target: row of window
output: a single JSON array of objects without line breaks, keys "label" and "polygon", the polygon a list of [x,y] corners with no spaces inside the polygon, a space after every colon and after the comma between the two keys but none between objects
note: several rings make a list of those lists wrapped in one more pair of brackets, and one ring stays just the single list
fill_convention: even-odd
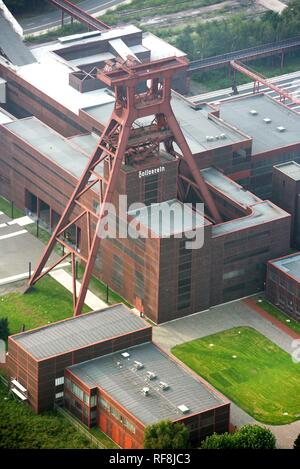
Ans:
[{"label": "row of window", "polygon": [[66,388],[70,390],[76,397],[87,405],[91,407],[92,407],[96,406],[97,402],[97,397],[96,395],[92,396],[91,397],[80,388],[73,382],[67,378],[66,377],[65,384]]},{"label": "row of window", "polygon": [[118,412],[115,408],[111,406],[109,402],[105,400],[101,395],[98,399],[99,406],[100,405],[107,412],[111,414],[114,418],[123,424],[127,429],[133,433],[135,433],[136,429],[134,425],[127,419]]}]

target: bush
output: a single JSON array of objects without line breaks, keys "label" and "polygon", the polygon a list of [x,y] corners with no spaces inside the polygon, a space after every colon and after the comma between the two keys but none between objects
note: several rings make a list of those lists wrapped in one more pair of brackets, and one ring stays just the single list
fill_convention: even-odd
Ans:
[{"label": "bush", "polygon": [[296,439],[295,438],[293,449],[300,449],[300,433]]},{"label": "bush", "polygon": [[4,340],[7,341],[7,339],[10,333],[9,330],[8,318],[0,318],[0,340]]},{"label": "bush", "polygon": [[268,429],[264,427],[257,425],[245,425],[234,435],[237,435],[237,447],[240,449],[275,449],[276,445],[276,441],[275,437],[272,432]]},{"label": "bush", "polygon": [[215,433],[204,440],[201,445],[201,449],[276,449],[276,440],[274,435],[269,429],[256,425],[245,425],[239,429],[236,433],[230,434],[229,433],[219,434]]},{"label": "bush", "polygon": [[189,437],[187,428],[184,424],[178,423],[173,424],[172,421],[164,420],[156,424],[150,425],[145,429],[144,440],[144,449],[186,449],[188,446],[188,441]]},{"label": "bush", "polygon": [[201,449],[234,449],[234,443],[233,435],[229,434],[230,433],[218,434],[214,433],[213,435],[209,436],[203,441],[201,445]]}]

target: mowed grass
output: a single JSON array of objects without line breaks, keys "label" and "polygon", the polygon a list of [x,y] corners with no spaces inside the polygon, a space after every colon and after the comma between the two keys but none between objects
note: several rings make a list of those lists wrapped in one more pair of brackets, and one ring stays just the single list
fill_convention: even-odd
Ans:
[{"label": "mowed grass", "polygon": [[172,353],[179,359],[204,378],[231,400],[260,422],[276,425],[286,424],[296,420],[300,419],[300,364],[293,362],[291,356],[254,329],[247,327],[239,327],[179,345],[172,348]]},{"label": "mowed grass", "polygon": [[[71,293],[49,276],[44,276],[31,290],[24,294],[20,293],[10,293],[0,297],[0,317],[7,317],[9,321],[9,328],[11,334],[20,332],[23,324],[25,325],[25,330],[30,329],[70,317],[73,315],[73,306]],[[84,306],[83,312],[89,311],[88,307]]]}]

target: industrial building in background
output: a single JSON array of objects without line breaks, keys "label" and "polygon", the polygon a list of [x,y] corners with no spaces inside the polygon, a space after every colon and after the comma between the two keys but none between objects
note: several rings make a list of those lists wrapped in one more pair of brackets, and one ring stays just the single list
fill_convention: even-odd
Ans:
[{"label": "industrial building in background", "polygon": [[[194,211],[196,225],[181,227],[181,239],[164,227],[151,238],[103,239],[100,248],[93,251],[94,273],[154,322],[161,323],[206,309],[211,306],[260,291],[264,288],[267,261],[288,254],[291,215],[268,200],[272,197],[272,169],[274,165],[292,160],[300,162],[300,115],[262,94],[228,100],[216,108],[204,104],[194,106],[177,91],[184,91],[187,81],[186,66],[181,65],[172,78],[172,93],[167,98],[192,155],[187,162],[186,148],[181,150],[169,128],[158,133],[158,119],[154,121],[157,133],[147,140],[142,138],[142,129],[149,129],[159,106],[159,98],[153,107],[153,119],[140,118],[135,127],[135,150],[140,146],[147,149],[147,158],[135,151],[135,158],[124,155],[112,197],[115,202],[119,194],[127,195],[128,206],[134,202],[142,202],[158,211],[174,205],[177,211],[184,202],[207,201],[205,219]],[[0,71],[3,106],[1,117],[0,193],[53,231],[57,225],[75,189],[99,143],[100,137],[117,105],[109,79],[98,80],[99,71],[118,62],[124,80],[124,63],[128,77],[134,68],[147,70],[146,64],[185,63],[185,54],[162,40],[131,25],[66,37],[49,44],[33,47],[31,51],[36,61],[19,67],[1,59]],[[66,216],[58,237],[65,250],[64,255],[72,253],[85,264],[96,227],[99,202],[98,180],[108,178],[110,156],[93,171],[94,181],[90,180],[88,191],[82,192],[81,205],[73,217]],[[185,249],[185,238],[194,228],[204,230],[204,244],[202,249]],[[128,218],[142,224],[145,231],[149,231],[146,207],[144,213],[128,212]],[[146,90],[141,88],[135,93],[141,99]],[[164,140],[167,145],[157,145]]]}]

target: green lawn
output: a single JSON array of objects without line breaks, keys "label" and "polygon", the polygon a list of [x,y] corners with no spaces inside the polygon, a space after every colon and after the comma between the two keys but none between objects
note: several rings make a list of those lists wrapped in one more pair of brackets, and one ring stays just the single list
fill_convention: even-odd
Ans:
[{"label": "green lawn", "polygon": [[119,448],[115,443],[115,442],[108,437],[105,433],[101,432],[99,428],[97,427],[92,427],[90,430],[90,431],[94,437],[95,436],[107,449],[114,449]]},{"label": "green lawn", "polygon": [[202,376],[216,388],[257,420],[266,424],[281,425],[300,419],[300,364],[294,364],[290,355],[252,328],[246,327],[235,328],[200,339],[176,346],[172,349],[172,353],[197,373]]},{"label": "green lawn", "polygon": [[[8,216],[11,217],[12,213],[12,206],[11,202],[0,196],[0,210]],[[25,213],[14,206],[13,209],[13,214],[14,218],[23,217]]]},{"label": "green lawn", "polygon": [[279,309],[267,301],[267,300],[264,299],[260,301],[257,301],[257,305],[275,318],[284,324],[297,333],[300,334],[300,324],[296,321],[291,318]]},{"label": "green lawn", "polygon": [[4,385],[0,382],[0,448],[21,449],[60,449],[95,448],[95,446],[83,435],[77,430],[62,416],[54,412],[37,415],[32,412],[29,407],[17,401],[12,397],[7,395],[7,390]]},{"label": "green lawn", "polygon": [[[102,282],[98,279],[92,275],[89,285],[89,290],[101,299],[111,305],[119,303],[123,303],[130,308],[134,307],[128,303],[124,298],[120,296],[110,288],[108,290],[108,303],[107,300],[107,285]],[[77,275],[78,280],[81,281],[84,272],[82,264],[78,264]],[[65,270],[71,273],[71,267],[67,267]]]},{"label": "green lawn", "polygon": [[[8,317],[10,332],[12,334],[19,332],[24,323],[26,330],[40,326],[72,316],[73,312],[72,295],[61,285],[49,276],[45,276],[30,291],[25,294],[17,293],[10,293],[0,297],[0,317]],[[83,312],[89,311],[89,307],[85,306]]]}]

